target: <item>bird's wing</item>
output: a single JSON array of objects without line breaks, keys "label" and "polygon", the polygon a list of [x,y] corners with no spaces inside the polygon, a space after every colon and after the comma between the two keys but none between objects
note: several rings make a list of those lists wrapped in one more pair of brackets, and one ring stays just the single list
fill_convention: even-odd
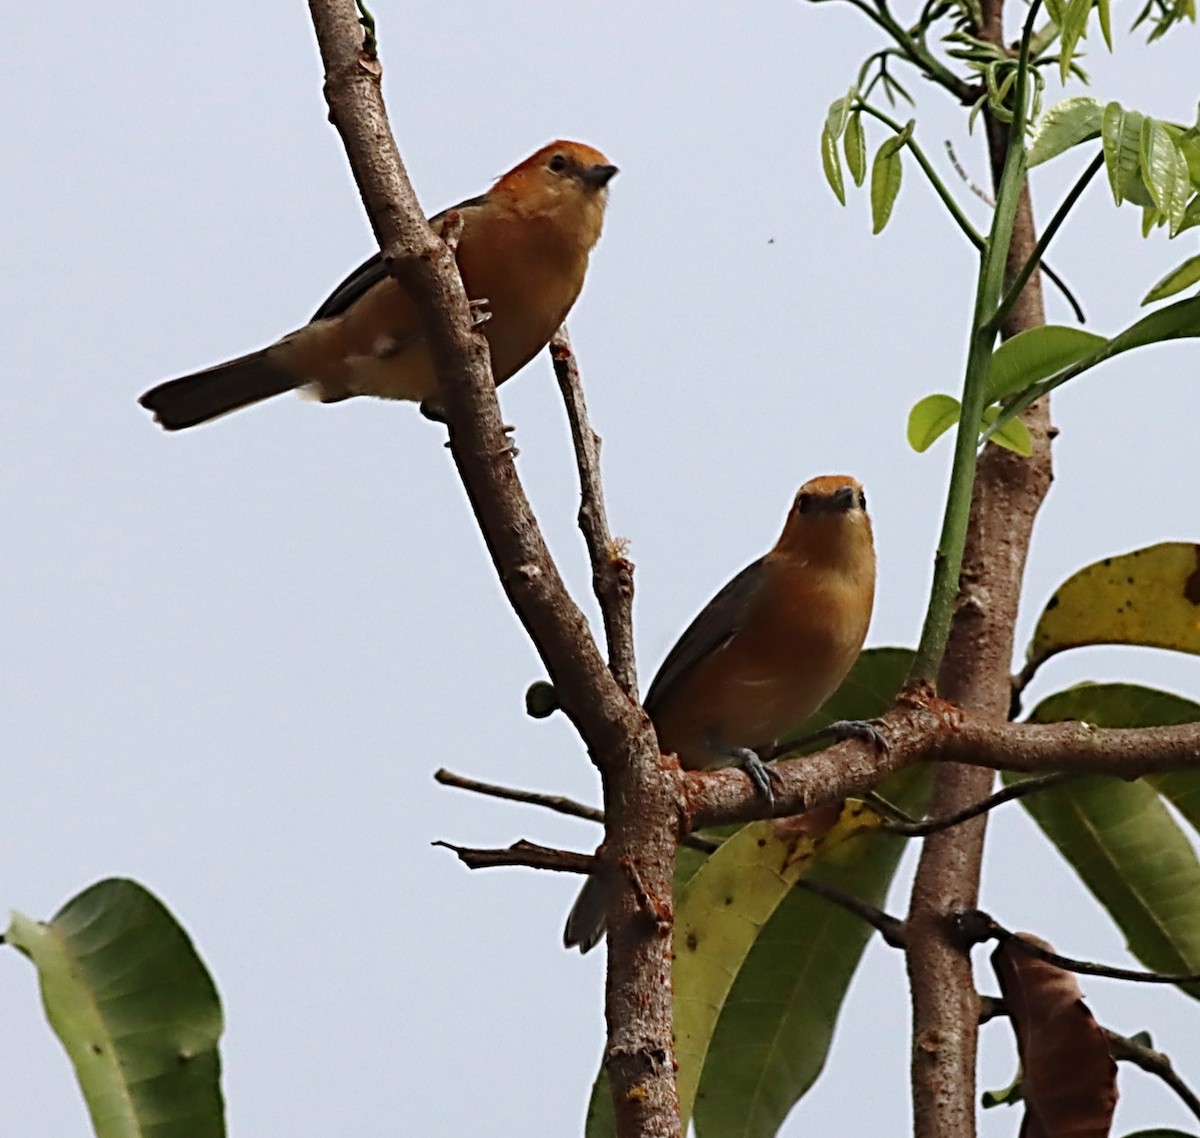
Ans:
[{"label": "bird's wing", "polygon": [[[361,297],[388,275],[380,252],[376,252],[341,282],[313,315],[312,320],[328,319],[342,314]],[[486,195],[481,195],[462,202],[451,208],[459,211],[478,206],[485,200]],[[451,209],[446,209],[429,220],[429,224],[440,236],[442,224]]]},{"label": "bird's wing", "polygon": [[653,719],[656,707],[661,707],[669,698],[673,688],[695,665],[729,641],[746,623],[761,589],[763,557],[743,569],[718,592],[687,628],[668,654],[651,684],[644,701],[647,712]]}]

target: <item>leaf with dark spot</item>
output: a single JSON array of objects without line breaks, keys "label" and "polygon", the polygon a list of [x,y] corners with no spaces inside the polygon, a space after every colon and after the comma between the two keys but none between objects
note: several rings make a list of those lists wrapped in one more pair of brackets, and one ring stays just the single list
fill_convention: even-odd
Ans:
[{"label": "leaf with dark spot", "polygon": [[1077,572],[1058,589],[1047,604],[1038,623],[1028,653],[1027,674],[1055,653],[1071,648],[1099,644],[1119,644],[1156,647],[1200,655],[1200,546],[1190,542],[1168,542],[1104,559]]}]

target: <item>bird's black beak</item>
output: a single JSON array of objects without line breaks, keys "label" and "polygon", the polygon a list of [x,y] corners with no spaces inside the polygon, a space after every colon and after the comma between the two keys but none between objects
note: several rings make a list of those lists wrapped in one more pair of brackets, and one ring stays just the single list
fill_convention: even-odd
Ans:
[{"label": "bird's black beak", "polygon": [[811,515],[845,513],[850,511],[859,504],[858,494],[853,486],[842,486],[831,494],[821,494],[809,492],[800,492],[795,503],[795,508],[801,514]]},{"label": "bird's black beak", "polygon": [[591,188],[596,189],[604,188],[608,183],[618,172],[618,168],[614,165],[597,164],[585,169],[581,175],[582,181]]},{"label": "bird's black beak", "polygon": [[830,497],[830,509],[844,512],[852,509],[857,505],[858,499],[855,489],[851,486],[842,486]]}]

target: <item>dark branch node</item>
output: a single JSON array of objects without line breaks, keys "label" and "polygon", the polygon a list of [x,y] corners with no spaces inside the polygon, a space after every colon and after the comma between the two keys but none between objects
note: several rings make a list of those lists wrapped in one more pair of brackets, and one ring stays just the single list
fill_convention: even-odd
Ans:
[{"label": "dark branch node", "polygon": [[1044,948],[1021,934],[1009,931],[980,909],[959,913],[955,924],[968,947],[991,940],[1003,943],[1010,943],[1024,952],[1064,970],[1079,974],[1144,983],[1180,985],[1200,983],[1200,973],[1173,974],[1122,968],[1070,958]]}]

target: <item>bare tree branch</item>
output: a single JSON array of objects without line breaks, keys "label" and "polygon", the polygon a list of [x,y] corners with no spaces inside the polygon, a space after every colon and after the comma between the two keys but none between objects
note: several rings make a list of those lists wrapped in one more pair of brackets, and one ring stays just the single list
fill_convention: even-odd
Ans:
[{"label": "bare tree branch", "polygon": [[[1200,769],[1200,723],[1166,727],[1129,729],[1097,728],[1074,721],[1050,724],[1011,724],[960,708],[918,691],[903,697],[881,722],[890,747],[880,754],[868,744],[851,740],[807,756],[774,764],[780,778],[775,790],[774,816],[787,815],[871,790],[885,776],[917,761],[931,760],[989,770],[1017,770],[1041,774],[1060,773],[1110,775],[1125,779],[1180,769]],[[757,820],[769,812],[740,769],[686,772],[684,790],[689,819],[695,828]],[[987,793],[945,813],[948,817],[965,810],[974,810]],[[997,688],[1007,696],[1007,676]],[[990,784],[990,775],[980,780]]]},{"label": "bare tree branch", "polygon": [[593,873],[599,865],[595,856],[540,845],[521,839],[504,849],[484,849],[458,846],[441,840],[431,842],[433,846],[449,849],[470,869],[520,866],[546,870],[584,874]]},{"label": "bare tree branch", "polygon": [[549,349],[555,373],[564,399],[580,476],[581,498],[578,520],[588,550],[593,572],[593,589],[600,604],[608,649],[609,667],[622,690],[634,701],[638,698],[632,623],[633,565],[624,555],[624,543],[613,539],[608,523],[600,471],[601,438],[591,428],[576,357],[565,324],[550,342]]},{"label": "bare tree branch", "polygon": [[419,306],[450,429],[450,449],[506,595],[542,658],[565,712],[579,730],[604,779],[608,812],[606,855],[619,864],[637,864],[643,899],[626,889],[615,891],[610,913],[606,1014],[610,1036],[606,1060],[620,1138],[679,1135],[671,1020],[669,937],[662,937],[641,918],[645,896],[670,913],[679,779],[661,766],[654,732],[642,708],[621,689],[599,652],[582,613],[566,591],[518,479],[500,417],[485,339],[474,332],[468,302],[452,253],[430,230],[413,192],[391,134],[380,90],[379,60],[364,51],[353,0],[309,0],[326,76],[326,97],[388,269],[405,284]]},{"label": "bare tree branch", "polygon": [[972,945],[994,939],[998,941],[1011,943],[1023,952],[1064,970],[1083,975],[1141,983],[1179,985],[1200,983],[1200,973],[1167,973],[1145,970],[1124,968],[1070,958],[1045,947],[1024,934],[1008,930],[988,914],[980,910],[973,910],[958,915],[956,924],[967,944]]},{"label": "bare tree branch", "polygon": [[[605,820],[604,811],[565,797],[546,794],[484,782],[458,775],[443,768],[434,773],[435,781],[445,785],[491,797],[542,807],[561,814],[603,824]],[[679,843],[704,854],[714,853],[721,845],[721,841],[689,833]]]},{"label": "bare tree branch", "polygon": [[469,791],[486,796],[538,806],[561,814],[599,823],[604,823],[604,811],[562,796],[552,795],[488,783],[454,773],[442,767],[434,775],[434,779],[440,784]]},{"label": "bare tree branch", "polygon": [[1129,1061],[1148,1073],[1160,1078],[1174,1091],[1196,1118],[1200,1120],[1200,1099],[1183,1080],[1175,1070],[1169,1056],[1133,1039],[1103,1028],[1108,1043],[1110,1054],[1118,1061]]}]

